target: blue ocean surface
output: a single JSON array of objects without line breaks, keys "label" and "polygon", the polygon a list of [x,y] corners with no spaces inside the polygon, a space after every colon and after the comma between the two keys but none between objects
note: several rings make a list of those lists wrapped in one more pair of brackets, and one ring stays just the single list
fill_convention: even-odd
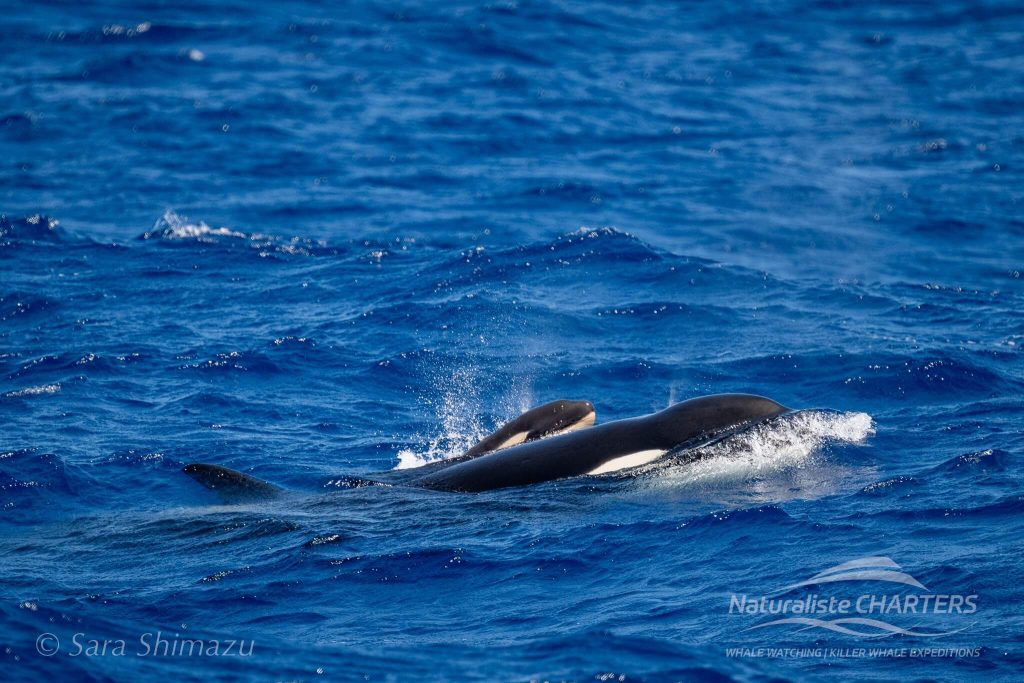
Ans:
[{"label": "blue ocean surface", "polygon": [[[1024,6],[1020,2],[866,3],[829,0],[707,4],[517,1],[489,3],[69,2],[6,3],[0,35],[0,653],[3,680],[1015,680],[1024,672],[1024,466],[1024,181]],[[456,455],[529,407],[560,398],[592,400],[599,423],[653,412],[692,397],[725,392],[765,394],[798,412],[652,466],[472,494],[353,483]],[[230,504],[180,471],[194,461],[228,466],[285,488],[279,498]],[[900,598],[899,608],[798,613],[792,605],[863,595]],[[909,609],[906,597],[943,596],[944,609]]]}]

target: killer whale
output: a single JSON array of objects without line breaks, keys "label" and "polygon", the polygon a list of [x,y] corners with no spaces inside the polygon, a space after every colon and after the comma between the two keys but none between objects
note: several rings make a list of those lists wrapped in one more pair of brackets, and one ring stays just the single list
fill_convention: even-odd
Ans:
[{"label": "killer whale", "polygon": [[425,464],[405,471],[421,474],[453,465],[491,452],[589,427],[595,423],[596,415],[593,404],[589,401],[560,399],[531,409],[504,425],[460,455]]},{"label": "killer whale", "polygon": [[[408,470],[399,483],[423,488],[457,492],[475,492],[533,484],[576,476],[601,474],[651,462],[670,452],[697,445],[788,412],[788,408],[768,398],[750,394],[720,394],[687,400],[650,415],[619,420],[595,426],[593,406],[588,402],[554,402],[529,411],[485,439],[461,456]],[[192,463],[182,470],[201,484],[234,501],[277,496],[282,489],[249,475],[216,465]],[[549,431],[529,429],[535,425],[541,428],[547,420],[547,429],[556,429],[557,435],[541,438]],[[381,482],[352,478],[353,485],[373,485]]]},{"label": "killer whale", "polygon": [[[488,453],[543,438],[585,428],[594,424],[596,415],[591,401],[561,399],[530,409],[486,437],[462,454],[458,456],[427,464],[409,471],[421,476],[426,472],[445,467]],[[202,463],[191,463],[183,467],[182,471],[207,488],[218,493],[226,501],[238,503],[277,497],[285,491],[270,483],[224,466]],[[383,482],[355,477],[344,477],[343,481],[347,487],[378,485]]]},{"label": "killer whale", "polygon": [[525,412],[482,440],[459,457],[467,459],[493,451],[499,450],[542,438],[591,426],[595,421],[596,415],[592,402],[586,401],[556,400]]},{"label": "killer whale", "polygon": [[650,415],[620,420],[490,453],[442,468],[411,481],[410,485],[441,490],[472,492],[526,485],[588,474],[601,474],[650,462],[669,452],[702,442],[788,412],[788,408],[768,398],[747,394],[721,394],[691,399]]}]

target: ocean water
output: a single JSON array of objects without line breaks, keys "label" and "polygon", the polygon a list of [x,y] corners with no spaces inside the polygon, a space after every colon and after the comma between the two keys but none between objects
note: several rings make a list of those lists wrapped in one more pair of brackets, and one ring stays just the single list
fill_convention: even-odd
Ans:
[{"label": "ocean water", "polygon": [[[1024,7],[1019,2],[493,3],[150,2],[7,3],[0,38],[0,652],[4,680],[836,680],[1014,680],[1024,671],[1022,597],[1024,262]],[[648,413],[693,396],[736,391],[766,394],[799,412],[677,458],[635,470],[478,494],[350,485],[351,479],[450,457],[528,407],[558,398],[593,400],[600,422]],[[889,594],[905,574],[912,593],[973,597],[974,611],[886,612],[764,626],[779,615],[736,612],[736,596],[808,598]],[[229,506],[179,471],[189,461],[222,463],[288,489],[277,500]],[[157,640],[242,641],[229,655],[156,650]],[[825,581],[788,589],[836,566],[859,561],[875,578]]]}]

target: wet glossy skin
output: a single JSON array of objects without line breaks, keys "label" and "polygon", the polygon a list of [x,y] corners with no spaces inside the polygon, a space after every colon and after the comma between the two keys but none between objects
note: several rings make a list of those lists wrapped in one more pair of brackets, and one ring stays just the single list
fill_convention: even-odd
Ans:
[{"label": "wet glossy skin", "polygon": [[589,473],[607,462],[634,453],[653,450],[668,451],[695,440],[740,427],[787,412],[787,408],[767,398],[743,394],[724,394],[691,399],[652,415],[622,420],[502,450],[445,467],[409,483],[414,485],[445,490],[478,491],[531,484]]}]

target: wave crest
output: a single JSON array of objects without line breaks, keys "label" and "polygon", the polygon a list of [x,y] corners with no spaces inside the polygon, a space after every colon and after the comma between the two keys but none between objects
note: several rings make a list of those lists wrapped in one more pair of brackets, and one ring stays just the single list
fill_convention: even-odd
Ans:
[{"label": "wave crest", "polygon": [[212,227],[203,221],[194,222],[168,208],[155,222],[152,228],[139,236],[139,240],[221,245],[226,247],[243,246],[258,252],[261,257],[280,254],[285,255],[336,255],[345,253],[345,250],[329,246],[321,241],[298,237],[287,239],[272,235],[255,232],[250,233],[226,227]]},{"label": "wave crest", "polygon": [[61,385],[57,383],[36,386],[32,386],[16,390],[8,391],[2,395],[6,398],[20,398],[58,393],[61,389]]},{"label": "wave crest", "polygon": [[805,467],[814,463],[816,454],[829,442],[861,444],[876,432],[870,415],[858,412],[839,412],[824,410],[804,410],[783,416],[720,440],[663,459],[642,468],[635,473],[657,471],[660,478],[674,485],[709,484],[763,478],[792,469]]}]

